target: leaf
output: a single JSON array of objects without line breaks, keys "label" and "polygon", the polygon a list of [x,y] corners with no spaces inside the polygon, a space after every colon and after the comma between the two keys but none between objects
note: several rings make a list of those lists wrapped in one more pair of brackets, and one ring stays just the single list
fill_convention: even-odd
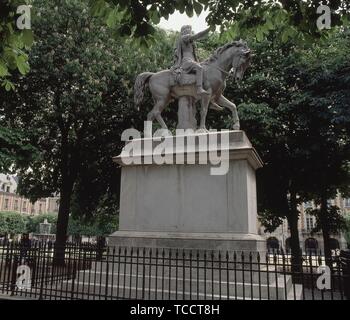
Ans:
[{"label": "leaf", "polygon": [[146,22],[142,22],[141,24],[137,25],[136,29],[134,34],[135,34],[136,37],[144,37],[148,35],[153,33],[156,30],[153,27],[153,26]]},{"label": "leaf", "polygon": [[186,7],[186,12],[187,16],[192,17],[193,17],[193,8],[192,4],[188,4]]},{"label": "leaf", "polygon": [[103,10],[107,7],[106,1],[102,0],[96,0],[98,1],[94,1],[92,6],[91,9],[90,9],[93,16],[99,16]]},{"label": "leaf", "polygon": [[115,27],[116,23],[115,10],[112,10],[108,15],[106,22],[107,26],[111,28]]},{"label": "leaf", "polygon": [[29,71],[29,67],[28,63],[23,55],[18,57],[17,56],[16,61],[17,67],[19,71],[22,75],[24,75]]},{"label": "leaf", "polygon": [[156,10],[152,11],[151,12],[150,17],[152,22],[157,25],[158,23],[159,25],[160,20],[160,16],[158,11]]},{"label": "leaf", "polygon": [[5,90],[7,91],[14,90],[15,88],[13,83],[7,80],[5,82]]},{"label": "leaf", "polygon": [[118,33],[123,36],[130,36],[132,32],[132,31],[129,25],[128,24],[124,24],[118,29]]},{"label": "leaf", "polygon": [[177,2],[176,0],[175,8],[182,14],[184,13],[186,8],[186,4],[184,0],[178,0]]},{"label": "leaf", "polygon": [[29,30],[25,29],[22,34],[22,36],[23,42],[26,47],[31,47],[32,43],[33,45],[34,39],[34,38],[32,30]]},{"label": "leaf", "polygon": [[266,27],[270,30],[274,30],[275,28],[273,23],[271,19],[267,19],[266,23]]},{"label": "leaf", "polygon": [[3,77],[8,75],[8,69],[6,65],[4,63],[0,62],[0,77]]},{"label": "leaf", "polygon": [[261,42],[264,38],[264,34],[262,29],[260,28],[258,28],[256,34],[256,38],[258,42]]},{"label": "leaf", "polygon": [[203,6],[198,2],[194,1],[193,3],[194,9],[197,15],[200,15],[203,9]]},{"label": "leaf", "polygon": [[237,38],[239,35],[239,26],[237,22],[233,24],[229,30],[229,34],[233,40],[234,39]]},{"label": "leaf", "polygon": [[282,34],[282,42],[285,43],[288,41],[289,37],[289,32],[287,28]]}]

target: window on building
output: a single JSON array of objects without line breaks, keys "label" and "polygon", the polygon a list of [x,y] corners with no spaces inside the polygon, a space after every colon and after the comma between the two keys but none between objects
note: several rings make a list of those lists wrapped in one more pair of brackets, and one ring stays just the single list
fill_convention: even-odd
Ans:
[{"label": "window on building", "polygon": [[7,210],[8,210],[9,206],[9,199],[5,199],[4,209]]},{"label": "window on building", "polygon": [[330,199],[328,200],[327,201],[327,205],[329,206],[333,206],[335,202],[333,201],[335,200]]},{"label": "window on building", "polygon": [[344,199],[344,207],[350,208],[350,198],[346,198],[348,199]]},{"label": "window on building", "polygon": [[306,229],[309,233],[310,232],[314,229],[315,225],[315,218],[313,216],[307,215],[306,218]]},{"label": "window on building", "polygon": [[309,238],[305,240],[305,250],[307,254],[316,254],[318,249],[318,243],[316,239],[312,238]]},{"label": "window on building", "polygon": [[39,207],[39,212],[41,215],[42,211],[42,204],[40,202]]},{"label": "window on building", "polygon": [[7,186],[6,188],[6,192],[10,192],[10,186]]},{"label": "window on building", "polygon": [[277,238],[273,237],[269,237],[267,240],[267,250],[270,252],[275,252],[279,250],[280,248],[279,240]]},{"label": "window on building", "polygon": [[23,211],[27,211],[27,206],[26,208],[27,204],[25,200],[23,203]]},{"label": "window on building", "polygon": [[5,188],[5,184],[2,184],[1,188],[4,192]]},{"label": "window on building", "polygon": [[14,203],[14,209],[15,211],[18,210],[18,200],[15,200]]}]

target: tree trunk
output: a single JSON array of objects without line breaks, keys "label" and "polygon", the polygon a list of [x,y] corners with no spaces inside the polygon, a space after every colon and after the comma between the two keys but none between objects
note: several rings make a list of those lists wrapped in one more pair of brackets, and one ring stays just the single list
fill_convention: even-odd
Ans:
[{"label": "tree trunk", "polygon": [[302,254],[300,246],[299,234],[298,225],[299,214],[298,213],[297,206],[296,193],[292,192],[290,196],[290,211],[287,218],[290,229],[291,236],[290,240],[291,252],[292,272],[297,273],[302,272]]},{"label": "tree trunk", "polygon": [[324,245],[324,252],[326,265],[330,266],[332,265],[331,260],[332,256],[331,254],[330,239],[330,235],[328,221],[327,222],[328,208],[327,198],[323,195],[321,199],[320,217],[320,222],[322,230],[323,239]]},{"label": "tree trunk", "polygon": [[60,202],[57,221],[56,239],[55,244],[54,263],[60,265],[64,265],[65,250],[70,209],[71,197],[76,176],[76,162],[78,158],[73,156],[74,152],[76,152],[69,144],[67,126],[61,125],[61,150],[60,171],[61,175],[60,198]]},{"label": "tree trunk", "polygon": [[74,184],[70,183],[64,185],[60,193],[60,201],[57,222],[56,239],[55,244],[54,263],[58,265],[63,265],[64,263],[65,248],[67,236],[67,231],[69,219],[70,206],[72,190]]}]

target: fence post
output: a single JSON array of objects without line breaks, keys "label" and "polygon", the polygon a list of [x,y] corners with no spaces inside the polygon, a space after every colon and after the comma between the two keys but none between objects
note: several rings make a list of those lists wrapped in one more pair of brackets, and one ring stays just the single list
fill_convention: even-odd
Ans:
[{"label": "fence post", "polygon": [[[13,257],[13,261],[11,279],[11,296],[14,296],[16,291],[17,285],[17,268],[19,264],[18,260],[17,251],[17,247],[15,244],[15,247]],[[11,272],[10,270],[9,272]]]},{"label": "fence post", "polygon": [[39,262],[38,267],[38,271],[42,271],[41,272],[41,280],[40,287],[39,300],[42,300],[43,298],[43,293],[45,278],[45,265],[46,259],[45,254],[46,244],[39,243],[39,257],[40,255],[40,251],[42,251],[42,269],[40,270],[40,259]]},{"label": "fence post", "polygon": [[106,246],[106,241],[105,237],[99,237],[97,238],[96,253],[96,261],[101,261],[103,258],[103,253]]},{"label": "fence post", "polygon": [[346,250],[341,250],[340,255],[340,261],[342,266],[343,278],[344,282],[343,280],[344,293],[347,300],[350,300],[350,250],[348,249]]},{"label": "fence post", "polygon": [[73,257],[73,269],[72,278],[71,295],[71,300],[73,300],[75,291],[74,292],[75,288],[75,284],[77,268],[77,263],[75,259]]}]

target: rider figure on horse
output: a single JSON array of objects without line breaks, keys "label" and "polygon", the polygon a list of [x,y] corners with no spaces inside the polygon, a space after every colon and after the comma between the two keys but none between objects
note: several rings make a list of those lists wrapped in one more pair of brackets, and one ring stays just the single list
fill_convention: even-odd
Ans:
[{"label": "rider figure on horse", "polygon": [[208,34],[210,30],[210,28],[207,29],[194,35],[193,35],[192,31],[192,27],[190,25],[186,25],[181,28],[181,34],[176,44],[175,53],[175,63],[171,70],[176,73],[181,72],[188,74],[194,71],[196,75],[197,94],[200,95],[205,94],[209,94],[203,88],[203,67],[199,63],[197,58],[195,49],[196,49],[194,41],[202,38]]}]

